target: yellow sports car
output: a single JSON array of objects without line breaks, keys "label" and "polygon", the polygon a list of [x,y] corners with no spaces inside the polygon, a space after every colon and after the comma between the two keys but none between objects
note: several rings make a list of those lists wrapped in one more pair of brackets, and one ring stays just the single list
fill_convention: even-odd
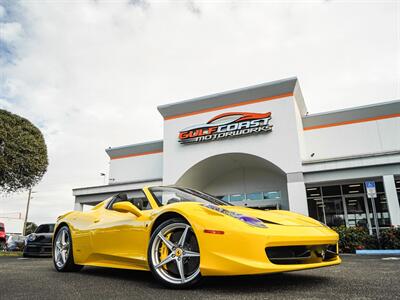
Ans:
[{"label": "yellow sports car", "polygon": [[292,271],[336,265],[341,262],[338,253],[338,234],[316,220],[289,211],[277,210],[266,211],[234,206],[210,195],[192,189],[175,187],[152,187],[116,195],[102,202],[87,212],[72,211],[58,218],[53,241],[53,259],[56,270],[63,272],[80,270],[84,265],[142,270],[150,270],[156,279],[169,287],[182,288],[194,285],[204,276],[261,274]]}]

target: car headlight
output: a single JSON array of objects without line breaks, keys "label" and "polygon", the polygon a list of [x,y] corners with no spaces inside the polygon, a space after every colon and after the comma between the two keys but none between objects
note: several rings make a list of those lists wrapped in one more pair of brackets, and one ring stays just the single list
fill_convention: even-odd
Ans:
[{"label": "car headlight", "polygon": [[215,205],[209,204],[203,204],[204,207],[208,208],[226,215],[230,216],[243,222],[249,225],[261,228],[267,228],[267,226],[260,220],[256,218],[248,216],[234,212],[224,209]]},{"label": "car headlight", "polygon": [[36,235],[37,234],[33,233],[29,235],[27,239],[27,240],[32,242],[33,241],[36,239]]}]

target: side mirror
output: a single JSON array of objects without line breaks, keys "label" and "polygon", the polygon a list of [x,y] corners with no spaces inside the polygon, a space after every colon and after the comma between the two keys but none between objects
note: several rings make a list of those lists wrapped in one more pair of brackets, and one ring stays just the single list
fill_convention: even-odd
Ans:
[{"label": "side mirror", "polygon": [[112,209],[117,211],[120,212],[129,212],[133,214],[138,217],[142,216],[142,212],[134,205],[130,202],[128,201],[123,201],[121,202],[120,202],[113,204]]}]

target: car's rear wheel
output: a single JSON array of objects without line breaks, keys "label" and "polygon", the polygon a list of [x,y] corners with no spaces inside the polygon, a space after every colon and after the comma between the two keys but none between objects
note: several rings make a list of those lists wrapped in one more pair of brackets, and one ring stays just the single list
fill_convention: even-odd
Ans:
[{"label": "car's rear wheel", "polygon": [[55,236],[53,243],[53,259],[54,265],[57,271],[62,272],[68,272],[79,271],[84,267],[82,265],[78,265],[74,263],[73,250],[72,240],[70,231],[67,226],[64,226],[58,230]]},{"label": "car's rear wheel", "polygon": [[174,288],[185,288],[190,287],[196,284],[201,280],[200,267],[200,254],[198,242],[191,226],[183,219],[171,219],[162,223],[154,232],[151,238],[148,250],[148,260],[150,268],[155,278],[166,286]]}]

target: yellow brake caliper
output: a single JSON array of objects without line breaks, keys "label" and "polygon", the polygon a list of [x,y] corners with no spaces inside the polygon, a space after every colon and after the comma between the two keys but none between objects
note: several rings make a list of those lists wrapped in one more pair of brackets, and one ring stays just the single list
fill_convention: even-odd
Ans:
[{"label": "yellow brake caliper", "polygon": [[[160,258],[160,262],[164,260],[168,257],[169,253],[169,251],[166,245],[162,241],[162,245],[159,250]],[[173,233],[169,233],[166,237],[169,241],[172,234]],[[162,266],[166,271],[167,269],[167,264],[165,264]]]}]

